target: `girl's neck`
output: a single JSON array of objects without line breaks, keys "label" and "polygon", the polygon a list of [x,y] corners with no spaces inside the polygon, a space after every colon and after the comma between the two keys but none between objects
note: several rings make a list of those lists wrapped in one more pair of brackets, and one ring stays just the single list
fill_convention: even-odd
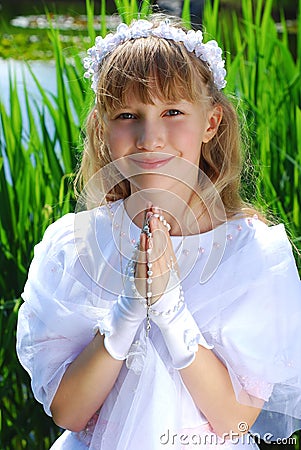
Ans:
[{"label": "girl's neck", "polygon": [[144,192],[135,192],[125,200],[124,206],[129,216],[138,227],[142,229],[145,211],[150,205],[158,207],[171,227],[171,235],[177,236],[193,235],[203,233],[211,230],[221,223],[211,219],[209,213],[197,195],[192,192],[181,193],[181,197],[169,192],[160,190],[142,191]]}]

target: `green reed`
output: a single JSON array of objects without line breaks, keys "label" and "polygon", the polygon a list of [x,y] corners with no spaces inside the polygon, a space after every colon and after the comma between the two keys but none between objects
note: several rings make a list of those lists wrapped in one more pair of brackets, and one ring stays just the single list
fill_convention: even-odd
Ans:
[{"label": "green reed", "polygon": [[[220,9],[218,14],[215,1],[213,9],[208,1],[206,5],[205,20],[207,33],[217,36],[224,45],[227,59],[228,77],[227,93],[237,96],[247,123],[247,132],[250,137],[250,156],[258,178],[248,179],[245,188],[249,195],[253,192],[252,198],[255,203],[264,199],[270,212],[283,221],[291,232],[293,240],[300,250],[301,218],[300,210],[301,198],[300,186],[301,176],[300,113],[301,73],[300,68],[301,54],[300,33],[297,37],[297,48],[294,57],[289,47],[288,32],[284,16],[282,13],[282,35],[278,34],[275,22],[271,17],[273,0],[257,0],[255,8],[250,0],[242,0],[242,16],[240,20],[235,13],[227,17],[228,26],[224,26],[223,20],[216,20],[223,17]],[[301,18],[299,1],[299,11],[297,28],[300,29]]]},{"label": "green reed", "polygon": [[[26,110],[22,112],[14,75],[10,76],[9,105],[6,109],[0,95],[0,202],[0,393],[1,403],[0,426],[0,450],[22,449],[39,450],[48,448],[59,431],[33,399],[30,387],[29,378],[17,361],[14,349],[17,313],[20,302],[20,297],[35,244],[40,240],[47,225],[57,218],[73,209],[75,201],[72,189],[73,176],[81,151],[81,127],[93,101],[90,83],[83,79],[81,57],[75,48],[72,60],[66,57],[62,48],[58,31],[51,29],[48,34],[54,50],[56,69],[57,95],[52,95],[43,89],[33,73],[31,74],[42,99],[43,108],[31,101],[24,81]],[[244,191],[256,204],[262,204],[263,197],[269,210],[285,223],[291,233],[293,242],[300,248],[301,224],[300,208],[301,140],[300,80],[301,66],[301,37],[298,33],[296,55],[292,56],[285,19],[282,13],[282,35],[278,34],[271,12],[273,4],[272,0],[257,0],[256,5],[250,0],[242,0],[242,18],[224,9],[218,1],[206,3],[204,18],[205,39],[217,38],[224,48],[227,61],[228,81],[226,92],[238,98],[235,102],[241,117],[245,119],[248,148],[244,174]],[[136,0],[116,0],[116,6],[121,19],[127,23],[133,18],[146,16],[151,10],[151,1],[143,1],[140,12]],[[92,44],[95,37],[93,25],[93,4],[87,0],[88,32]],[[106,35],[105,0],[101,1],[102,35]],[[47,121],[50,116],[56,129],[53,135],[48,132]],[[189,21],[188,0],[184,6],[184,21]],[[301,0],[299,0],[298,29],[301,24]],[[25,134],[24,125],[29,122],[29,131]]]}]

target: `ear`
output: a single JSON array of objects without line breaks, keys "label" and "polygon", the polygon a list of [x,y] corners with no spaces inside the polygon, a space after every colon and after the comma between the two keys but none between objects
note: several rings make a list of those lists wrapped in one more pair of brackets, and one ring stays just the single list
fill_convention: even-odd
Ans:
[{"label": "ear", "polygon": [[207,117],[208,125],[203,137],[203,143],[207,143],[216,135],[217,131],[222,119],[223,114],[223,110],[221,105],[217,105],[212,109],[210,110]]}]

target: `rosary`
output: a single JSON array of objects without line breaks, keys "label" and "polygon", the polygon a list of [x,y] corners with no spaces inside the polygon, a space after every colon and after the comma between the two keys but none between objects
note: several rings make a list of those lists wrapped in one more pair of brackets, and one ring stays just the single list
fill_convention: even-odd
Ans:
[{"label": "rosary", "polygon": [[157,213],[147,216],[147,212],[145,212],[144,223],[142,228],[142,232],[146,235],[147,239],[146,259],[147,273],[146,271],[147,276],[146,281],[146,336],[148,336],[151,328],[150,312],[152,303],[152,295],[153,297],[152,288],[152,281],[153,283],[152,277],[153,273],[152,268],[152,262],[150,258],[152,251],[153,246],[152,235],[149,224],[151,218],[153,217],[158,218],[167,229],[169,232],[171,228],[165,219],[164,216]]},{"label": "rosary", "polygon": [[[146,260],[146,292],[145,297],[142,297],[136,287],[135,280],[136,268],[139,249],[139,244],[136,244],[133,258],[128,263],[126,269],[126,273],[131,284],[131,295],[139,301],[146,309],[146,337],[148,337],[151,327],[151,315],[156,316],[161,316],[167,318],[172,314],[178,311],[184,303],[184,293],[181,284],[179,284],[179,295],[178,302],[170,309],[166,311],[160,311],[152,307],[153,292],[152,289],[153,263],[151,259],[151,255],[153,247],[153,237],[150,228],[150,221],[153,217],[159,219],[162,224],[166,227],[169,233],[171,228],[170,226],[162,214],[155,213],[149,214],[146,210],[142,229],[142,233],[146,235],[147,239]],[[174,277],[178,277],[174,262],[172,256],[170,258],[170,263],[167,265],[174,282],[176,281]]]}]

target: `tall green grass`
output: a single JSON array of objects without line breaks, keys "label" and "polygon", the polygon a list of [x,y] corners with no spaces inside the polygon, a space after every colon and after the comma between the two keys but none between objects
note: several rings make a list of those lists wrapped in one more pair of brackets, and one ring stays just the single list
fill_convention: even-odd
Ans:
[{"label": "tall green grass", "polygon": [[[47,449],[59,431],[44,414],[41,407],[33,400],[28,377],[17,361],[14,350],[16,320],[20,297],[35,244],[40,240],[47,225],[60,216],[74,208],[72,181],[79,153],[80,131],[85,117],[93,101],[89,83],[83,79],[81,60],[75,49],[72,62],[66,58],[62,49],[58,32],[52,28],[49,33],[55,55],[57,95],[53,95],[43,89],[36,77],[32,75],[42,99],[42,108],[32,102],[25,86],[26,112],[22,112],[14,75],[10,77],[9,107],[0,99],[0,118],[2,130],[0,137],[0,359],[0,394],[1,404],[0,427],[0,450],[37,449]],[[228,75],[227,94],[238,96],[241,115],[246,117],[251,144],[249,161],[253,162],[257,178],[251,177],[246,172],[245,189],[255,202],[264,197],[270,210],[291,230],[293,242],[300,248],[301,224],[300,204],[301,154],[301,86],[301,36],[297,36],[297,51],[294,57],[289,47],[286,23],[282,15],[283,34],[278,35],[271,13],[272,0],[258,0],[255,8],[250,0],[242,0],[242,18],[223,10],[218,1],[206,3],[204,18],[206,39],[217,38],[222,44],[226,52]],[[136,0],[115,0],[118,12],[123,21],[128,22],[139,14],[143,17],[150,13],[150,2],[144,0],[140,14]],[[88,31],[92,44],[95,36],[93,25],[93,5],[87,0]],[[101,4],[103,36],[106,32],[105,19],[105,0]],[[53,135],[49,132],[48,122],[50,116],[56,129]],[[298,28],[301,24],[301,0],[299,0]],[[189,21],[189,9],[185,3],[185,21]],[[24,125],[29,121],[29,131],[25,136]]]},{"label": "tall green grass", "polygon": [[[296,55],[289,49],[288,32],[285,18],[282,12],[282,35],[278,35],[276,25],[272,17],[273,0],[257,0],[255,8],[250,0],[242,0],[242,17],[240,21],[235,13],[228,17],[228,26],[225,26],[223,20],[218,20],[221,16],[217,1],[211,7],[211,2],[206,2],[205,18],[206,30],[224,44],[227,57],[228,77],[227,93],[235,93],[241,101],[242,108],[247,120],[251,149],[250,153],[258,178],[251,186],[246,186],[249,195],[253,192],[253,200],[265,199],[269,210],[291,229],[292,239],[300,250],[301,220],[300,206],[301,200],[300,182],[301,178],[301,143],[300,139],[301,89],[301,51],[300,32],[297,37]],[[300,0],[297,28],[301,30],[301,4]]]}]

